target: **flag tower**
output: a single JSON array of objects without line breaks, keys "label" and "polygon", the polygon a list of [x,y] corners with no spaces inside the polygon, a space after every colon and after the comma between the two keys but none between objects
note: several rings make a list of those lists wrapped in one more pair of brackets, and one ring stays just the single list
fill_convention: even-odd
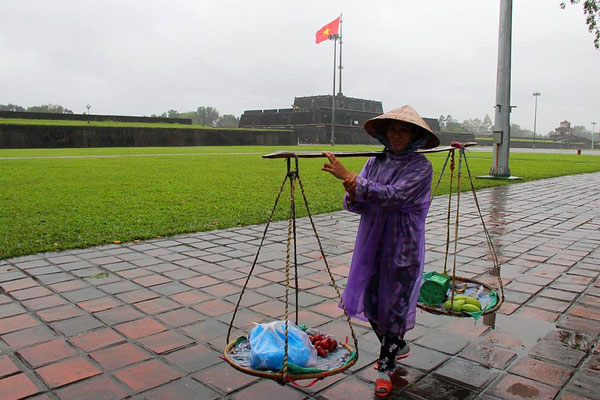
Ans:
[{"label": "flag tower", "polygon": [[[342,96],[342,25],[342,16],[341,12],[339,17],[324,26],[316,32],[316,45],[326,40],[334,40],[334,63],[332,103],[331,132],[331,145],[335,146],[335,113],[336,95],[335,91],[336,87],[336,69],[339,69],[339,90],[338,94]],[[336,66],[337,56],[336,52],[337,50],[337,43],[339,39],[340,53],[339,67]]]}]

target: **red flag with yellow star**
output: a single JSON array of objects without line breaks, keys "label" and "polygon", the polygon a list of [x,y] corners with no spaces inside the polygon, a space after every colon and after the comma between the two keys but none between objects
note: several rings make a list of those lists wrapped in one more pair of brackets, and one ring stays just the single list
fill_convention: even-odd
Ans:
[{"label": "red flag with yellow star", "polygon": [[330,36],[338,34],[339,30],[340,16],[338,18],[324,26],[319,30],[317,31],[316,36],[316,45],[323,41],[329,39]]}]

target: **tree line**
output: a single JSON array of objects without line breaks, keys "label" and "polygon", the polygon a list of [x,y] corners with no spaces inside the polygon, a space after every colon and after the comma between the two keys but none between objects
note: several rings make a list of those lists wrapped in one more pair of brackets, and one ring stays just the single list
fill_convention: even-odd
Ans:
[{"label": "tree line", "polygon": [[476,135],[488,135],[492,134],[493,124],[491,119],[487,113],[483,119],[476,118],[464,120],[462,123],[455,119],[450,115],[445,116],[441,114],[438,120],[441,132],[462,133],[466,132],[475,134]]},{"label": "tree line", "polygon": [[[464,120],[463,122],[459,122],[450,115],[445,116],[441,115],[438,119],[441,131],[453,133],[465,133],[463,132],[471,133],[475,135],[493,135],[493,124],[490,117],[487,113],[483,119],[477,118]],[[534,132],[522,127],[519,124],[513,123],[511,125],[511,136],[516,137],[532,137]],[[541,136],[539,133],[536,134]]]},{"label": "tree line", "polygon": [[[450,115],[445,116],[441,114],[438,120],[441,131],[453,133],[471,133],[475,135],[493,135],[493,124],[488,114],[482,119],[477,118],[464,120],[462,123],[455,119]],[[511,137],[534,137],[534,132],[515,123],[511,123]],[[580,137],[591,138],[592,132],[584,126],[573,126],[574,134]],[[536,136],[544,136],[554,134],[554,131],[550,131],[545,134],[536,131]]]},{"label": "tree line", "polygon": [[220,115],[219,111],[215,107],[199,107],[194,111],[180,112],[172,109],[159,115],[153,114],[150,117],[173,118],[184,118],[191,119],[193,124],[216,127],[233,128],[237,128],[239,124],[239,118],[231,114]]},{"label": "tree line", "polygon": [[73,111],[66,108],[60,105],[50,104],[36,106],[32,106],[27,108],[22,107],[18,105],[8,103],[7,105],[0,104],[0,111],[30,112],[48,113],[69,114],[73,114]]},{"label": "tree line", "polygon": [[[150,117],[173,118],[182,118],[191,119],[193,124],[216,127],[231,128],[237,128],[239,124],[239,118],[229,114],[220,115],[219,111],[216,108],[203,106],[196,109],[196,111],[190,111],[181,113],[172,109],[159,115],[153,114]],[[60,105],[50,104],[29,107],[25,108],[20,105],[10,104],[0,104],[0,111],[31,112],[44,113],[73,114],[73,111],[66,108]]]}]

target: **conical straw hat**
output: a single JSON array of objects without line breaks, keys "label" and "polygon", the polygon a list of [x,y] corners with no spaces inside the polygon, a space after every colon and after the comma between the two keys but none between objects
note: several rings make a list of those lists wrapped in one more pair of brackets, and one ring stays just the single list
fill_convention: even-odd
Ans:
[{"label": "conical straw hat", "polygon": [[422,148],[427,149],[436,147],[440,145],[440,141],[438,137],[434,135],[431,129],[425,121],[418,114],[412,107],[406,105],[402,107],[388,112],[368,120],[364,125],[366,132],[373,137],[377,138],[378,133],[385,137],[387,132],[386,131],[388,125],[391,120],[396,120],[408,123],[414,126],[417,133],[426,137],[427,139],[427,144]]}]

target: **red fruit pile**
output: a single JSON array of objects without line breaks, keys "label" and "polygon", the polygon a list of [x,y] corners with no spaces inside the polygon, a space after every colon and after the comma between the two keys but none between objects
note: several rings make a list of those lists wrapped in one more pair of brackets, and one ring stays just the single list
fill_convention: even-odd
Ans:
[{"label": "red fruit pile", "polygon": [[337,347],[337,340],[324,336],[320,334],[316,334],[314,335],[309,335],[309,338],[314,347],[316,348],[318,356],[323,357],[327,357],[327,353],[334,351]]}]

